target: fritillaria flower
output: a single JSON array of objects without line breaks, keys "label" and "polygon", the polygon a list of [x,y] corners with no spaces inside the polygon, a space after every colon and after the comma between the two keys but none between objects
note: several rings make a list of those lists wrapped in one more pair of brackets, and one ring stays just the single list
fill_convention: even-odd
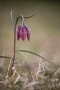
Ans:
[{"label": "fritillaria flower", "polygon": [[24,41],[27,36],[27,39],[29,42],[30,38],[30,30],[25,24],[23,16],[22,18],[22,22],[23,20],[22,25],[23,26],[18,26],[17,34],[17,38],[19,41],[20,38]]},{"label": "fritillaria flower", "polygon": [[20,38],[24,41],[27,36],[28,42],[30,39],[30,29],[26,26],[19,26],[17,32],[17,37],[18,41]]}]

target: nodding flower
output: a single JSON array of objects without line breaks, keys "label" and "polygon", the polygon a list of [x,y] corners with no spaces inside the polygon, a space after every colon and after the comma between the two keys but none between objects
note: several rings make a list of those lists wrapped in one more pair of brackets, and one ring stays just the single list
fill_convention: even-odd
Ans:
[{"label": "nodding flower", "polygon": [[17,36],[18,41],[20,38],[24,41],[27,36],[27,40],[29,41],[30,39],[30,30],[25,24],[23,16],[21,14],[22,24],[23,25],[19,26],[18,25]]}]

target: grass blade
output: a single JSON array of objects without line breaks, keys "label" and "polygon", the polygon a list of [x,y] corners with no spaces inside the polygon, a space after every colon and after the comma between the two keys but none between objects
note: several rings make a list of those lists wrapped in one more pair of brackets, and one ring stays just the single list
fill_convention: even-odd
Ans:
[{"label": "grass blade", "polygon": [[18,51],[23,52],[25,52],[30,53],[39,57],[46,61],[55,65],[58,67],[59,67],[59,66],[52,62],[46,59],[38,54],[35,53],[30,51],[24,50],[17,50],[14,52],[20,52]]},{"label": "grass blade", "polygon": [[40,6],[39,6],[35,13],[30,16],[26,17],[23,18],[30,18],[34,16],[38,11]]},{"label": "grass blade", "polygon": [[5,56],[0,56],[0,58],[6,58],[11,59],[11,57]]}]

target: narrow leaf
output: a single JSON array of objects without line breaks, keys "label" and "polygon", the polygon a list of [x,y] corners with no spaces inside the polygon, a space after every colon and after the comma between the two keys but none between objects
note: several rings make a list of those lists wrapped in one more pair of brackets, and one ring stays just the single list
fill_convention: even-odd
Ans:
[{"label": "narrow leaf", "polygon": [[4,56],[0,56],[0,58],[6,58],[10,59],[12,57]]},{"label": "narrow leaf", "polygon": [[33,15],[26,17],[23,18],[31,18],[32,17],[38,12],[39,8],[39,6],[37,10]]},{"label": "narrow leaf", "polygon": [[12,24],[14,30],[14,24],[12,16],[12,12],[14,11],[11,11],[10,13],[10,17]]},{"label": "narrow leaf", "polygon": [[58,68],[59,66],[52,62],[46,59],[38,54],[35,53],[30,51],[24,50],[17,50],[14,52],[19,52],[19,51],[21,52],[25,52],[30,53],[39,57],[50,63],[51,63],[57,66]]}]

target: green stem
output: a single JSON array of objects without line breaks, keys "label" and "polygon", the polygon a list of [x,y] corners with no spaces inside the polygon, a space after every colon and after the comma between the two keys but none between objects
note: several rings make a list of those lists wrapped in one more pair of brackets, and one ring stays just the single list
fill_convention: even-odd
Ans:
[{"label": "green stem", "polygon": [[12,67],[14,67],[15,55],[16,43],[16,25],[15,23],[14,35],[14,55],[13,56]]}]

